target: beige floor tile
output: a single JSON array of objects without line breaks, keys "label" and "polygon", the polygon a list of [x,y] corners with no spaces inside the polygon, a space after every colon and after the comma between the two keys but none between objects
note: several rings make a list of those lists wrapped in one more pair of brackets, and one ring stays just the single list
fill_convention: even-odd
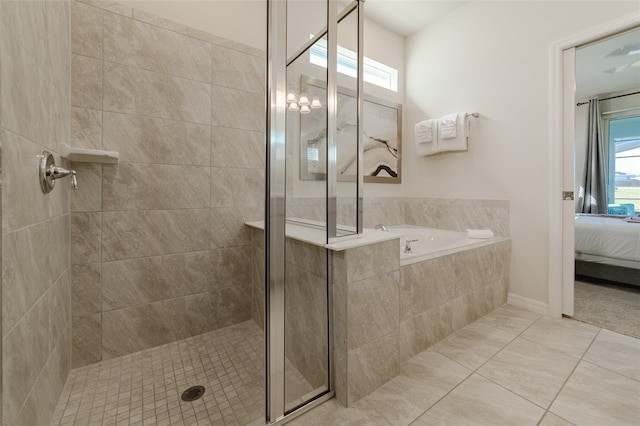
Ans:
[{"label": "beige floor tile", "polygon": [[551,412],[547,412],[542,420],[538,426],[575,426],[574,424],[556,415]]},{"label": "beige floor tile", "polygon": [[569,421],[579,425],[605,425],[609,426],[622,425],[635,425],[640,424],[640,382],[625,377],[582,360],[552,405],[550,411]]},{"label": "beige floor tile", "polygon": [[482,323],[476,322],[467,326],[441,341],[432,347],[432,349],[459,363],[468,368],[475,370],[488,360],[507,344],[514,336],[510,333],[500,330],[493,326]]},{"label": "beige floor tile", "polygon": [[334,399],[333,399],[286,424],[294,426],[389,426],[390,424],[380,414],[357,408],[346,408],[342,406]]},{"label": "beige floor tile", "polygon": [[544,408],[548,408],[551,403],[579,361],[579,359],[539,344],[527,340],[523,338],[517,338],[480,368],[477,373],[499,384]]},{"label": "beige floor tile", "polygon": [[593,343],[585,355],[584,360],[636,380],[640,380],[640,339],[638,339],[603,329],[598,335]]},{"label": "beige floor tile", "polygon": [[493,426],[504,425],[536,425],[544,413],[543,409],[488,380],[474,374],[467,379],[419,418],[412,424],[416,426],[443,424],[458,425],[489,425]]},{"label": "beige floor tile", "polygon": [[543,317],[538,320],[530,327],[523,332],[521,336],[535,342],[566,353],[579,358],[583,355],[600,329],[596,327],[566,318],[559,319]]},{"label": "beige floor tile", "polygon": [[485,323],[507,332],[511,332],[515,335],[519,334],[541,317],[539,314],[511,305],[505,304],[481,318],[476,322],[481,323]]}]

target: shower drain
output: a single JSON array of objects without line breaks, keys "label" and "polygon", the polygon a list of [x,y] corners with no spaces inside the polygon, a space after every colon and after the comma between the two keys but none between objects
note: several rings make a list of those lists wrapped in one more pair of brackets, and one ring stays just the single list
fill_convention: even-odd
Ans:
[{"label": "shower drain", "polygon": [[181,398],[184,401],[194,401],[202,397],[205,391],[205,390],[204,386],[200,386],[199,385],[195,386],[192,386],[187,389],[182,393]]}]

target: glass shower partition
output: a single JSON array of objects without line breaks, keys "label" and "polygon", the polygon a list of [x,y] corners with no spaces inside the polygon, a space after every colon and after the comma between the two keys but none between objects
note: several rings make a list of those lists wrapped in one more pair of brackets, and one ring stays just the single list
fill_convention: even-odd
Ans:
[{"label": "glass shower partition", "polygon": [[[331,0],[289,1],[270,0],[269,5],[268,95],[268,188],[266,229],[267,301],[267,383],[268,389],[267,420],[272,423],[290,414],[299,413],[313,401],[319,401],[332,395],[331,349],[331,259],[327,244],[357,237],[362,231],[362,183],[360,134],[362,39],[362,11],[360,2],[344,3]],[[347,68],[349,75],[337,74]]]}]

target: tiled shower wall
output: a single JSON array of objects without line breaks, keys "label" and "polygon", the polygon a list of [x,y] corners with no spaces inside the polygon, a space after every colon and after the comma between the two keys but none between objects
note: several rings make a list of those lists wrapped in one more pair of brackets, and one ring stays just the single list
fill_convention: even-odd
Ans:
[{"label": "tiled shower wall", "polygon": [[79,188],[71,198],[71,257],[73,281],[73,367],[115,357],[250,319],[252,304],[250,262],[250,235],[243,221],[262,219],[264,198],[264,53],[260,51],[114,3],[76,2],[72,4],[72,77],[71,146],[119,151],[121,159],[117,165],[77,164]]},{"label": "tiled shower wall", "polygon": [[39,426],[48,424],[70,369],[71,312],[70,300],[71,282],[69,267],[69,179],[58,181],[52,193],[44,194],[40,188],[38,172],[39,156],[44,149],[54,153],[57,165],[70,166],[59,158],[61,143],[69,143],[70,5],[69,1],[1,1],[0,6],[0,141],[2,149],[2,256],[2,406],[3,424],[9,426]]}]

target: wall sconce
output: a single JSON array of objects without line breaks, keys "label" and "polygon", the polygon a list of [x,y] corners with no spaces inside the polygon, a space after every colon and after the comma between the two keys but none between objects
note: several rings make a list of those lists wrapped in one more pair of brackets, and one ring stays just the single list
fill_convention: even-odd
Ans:
[{"label": "wall sconce", "polygon": [[308,97],[305,93],[300,93],[298,98],[295,92],[290,92],[287,96],[288,110],[294,112],[298,111],[302,114],[306,114],[310,113],[311,109],[321,108],[321,103],[319,99],[315,97],[310,101]]}]

